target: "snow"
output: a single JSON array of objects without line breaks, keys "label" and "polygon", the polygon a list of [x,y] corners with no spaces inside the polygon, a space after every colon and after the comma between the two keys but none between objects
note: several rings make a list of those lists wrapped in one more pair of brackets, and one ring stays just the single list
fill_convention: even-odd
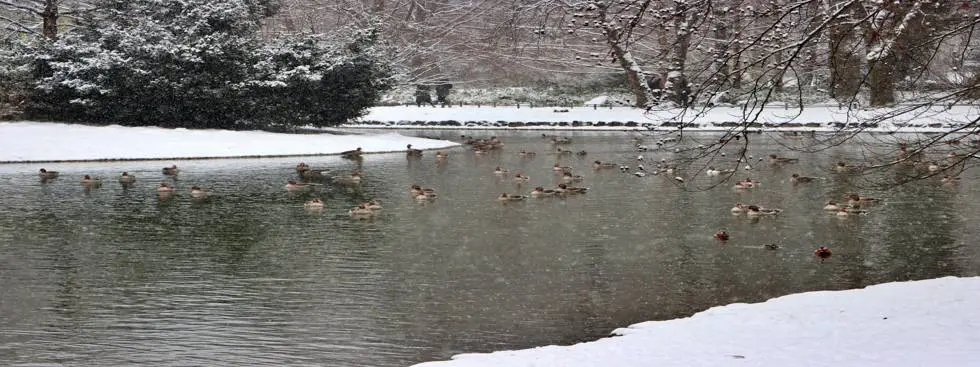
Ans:
[{"label": "snow", "polygon": [[78,161],[85,160],[209,158],[262,157],[335,154],[360,147],[367,153],[404,151],[407,143],[418,149],[439,149],[459,145],[448,141],[409,137],[393,133],[379,134],[285,134],[251,131],[168,129],[153,127],[93,126],[34,122],[0,123],[0,162]]},{"label": "snow", "polygon": [[594,98],[587,101],[582,105],[586,106],[596,106],[604,104],[607,100],[609,96],[602,95],[604,96],[599,96]]},{"label": "snow", "polygon": [[[943,106],[928,106],[902,105],[891,108],[863,109],[850,109],[833,104],[814,105],[803,108],[779,102],[773,102],[762,110],[744,110],[739,106],[721,106],[709,108],[646,110],[629,107],[519,107],[478,107],[474,106],[450,107],[383,106],[371,108],[368,114],[357,123],[348,126],[383,128],[514,128],[539,129],[571,128],[563,126],[577,120],[579,129],[623,130],[627,122],[633,122],[633,129],[671,129],[664,122],[692,124],[684,130],[697,131],[726,131],[736,124],[758,117],[754,121],[772,130],[794,130],[837,131],[843,123],[852,126],[866,122],[878,122],[878,127],[864,129],[870,132],[919,132],[942,131],[968,123],[980,117],[980,107],[965,105]],[[620,122],[619,126],[609,126],[613,122]]]},{"label": "snow", "polygon": [[980,277],[968,278],[947,277],[930,280],[882,284],[856,290],[811,292],[780,297],[756,304],[735,304],[712,308],[688,318],[640,323],[614,331],[615,337],[569,346],[551,346],[515,351],[457,355],[450,361],[422,363],[415,367],[552,366],[574,367],[579,366],[659,366],[775,366],[895,367],[899,366],[980,366],[980,312]]}]

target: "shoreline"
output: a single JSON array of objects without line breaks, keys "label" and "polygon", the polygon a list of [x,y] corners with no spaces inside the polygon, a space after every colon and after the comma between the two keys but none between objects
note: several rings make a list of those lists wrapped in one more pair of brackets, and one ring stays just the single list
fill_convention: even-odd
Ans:
[{"label": "shoreline", "polygon": [[[51,163],[98,163],[121,162],[173,161],[219,160],[250,159],[271,159],[301,157],[321,157],[340,156],[342,153],[312,153],[310,154],[263,155],[221,156],[170,157],[158,158],[117,158],[83,159],[49,160],[0,161],[0,163],[5,165],[24,164]],[[389,151],[374,151],[361,153],[364,156],[398,153],[404,153],[404,150],[391,150]],[[433,148],[419,149],[425,151],[433,151],[453,149],[460,145],[444,148]]]}]

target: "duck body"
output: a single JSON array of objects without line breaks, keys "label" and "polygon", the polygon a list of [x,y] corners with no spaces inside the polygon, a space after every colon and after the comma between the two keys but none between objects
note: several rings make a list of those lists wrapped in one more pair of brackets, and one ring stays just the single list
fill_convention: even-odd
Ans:
[{"label": "duck body", "polygon": [[597,170],[604,169],[608,169],[615,168],[618,166],[616,163],[606,162],[602,162],[598,160],[597,160],[593,162],[593,168]]},{"label": "duck body", "polygon": [[722,230],[715,233],[714,238],[720,241],[726,241],[730,239],[730,234],[726,231]]},{"label": "duck body", "polygon": [[305,163],[303,162],[298,163],[295,168],[297,172],[298,173],[302,174],[305,171],[307,171],[311,169],[311,167]]},{"label": "duck body", "polygon": [[118,182],[121,184],[126,185],[135,183],[136,180],[135,176],[128,174],[128,172],[123,172],[118,179]]},{"label": "duck body", "polygon": [[173,187],[172,187],[165,183],[161,183],[156,189],[157,192],[161,194],[169,194],[174,192],[177,190]]},{"label": "duck body", "polygon": [[497,200],[503,202],[509,202],[522,201],[526,198],[525,197],[520,195],[510,195],[506,193],[503,193],[497,197]]},{"label": "duck body", "polygon": [[547,197],[555,196],[556,195],[556,191],[551,189],[545,189],[542,187],[537,187],[533,189],[533,190],[529,195],[532,197],[540,198]]},{"label": "duck body", "polygon": [[529,182],[530,178],[526,175],[522,173],[517,173],[514,177],[514,182],[520,184]]},{"label": "duck body", "polygon": [[808,183],[814,181],[815,179],[814,177],[802,176],[798,174],[794,173],[790,178],[790,182],[796,184],[804,183]]},{"label": "duck body", "polygon": [[84,175],[81,181],[81,185],[85,187],[97,187],[101,186],[102,182],[100,178],[94,177],[89,176],[91,175]]},{"label": "duck body", "polygon": [[307,184],[290,180],[285,186],[285,190],[293,192],[302,191],[308,190],[311,186]]},{"label": "duck body", "polygon": [[319,199],[313,199],[303,204],[304,208],[308,210],[322,210],[324,207],[324,203]]},{"label": "duck body", "polygon": [[193,186],[191,189],[190,194],[192,198],[201,199],[207,198],[208,196],[208,192],[201,188],[197,186]]},{"label": "duck body", "polygon": [[383,209],[381,205],[379,200],[369,200],[369,201],[363,204],[366,208],[375,211]]},{"label": "duck body", "polygon": [[39,177],[42,179],[53,179],[58,177],[59,173],[56,171],[49,171],[43,168],[42,167],[39,171]]},{"label": "duck body", "polygon": [[828,201],[824,207],[823,206],[823,210],[828,211],[839,211],[841,207],[836,202],[832,201]]},{"label": "duck body", "polygon": [[770,164],[774,164],[778,165],[781,164],[796,163],[800,160],[796,158],[780,157],[775,154],[771,154],[769,157]]},{"label": "duck body", "polygon": [[746,214],[753,217],[762,216],[771,216],[780,214],[782,211],[781,209],[771,208],[764,208],[754,205],[750,205],[746,208],[748,209]]},{"label": "duck body", "polygon": [[448,156],[446,153],[439,151],[437,153],[436,151],[435,158],[438,160],[442,160],[447,158]]},{"label": "duck body", "polygon": [[414,149],[411,144],[408,144],[406,149],[406,156],[409,157],[420,157],[423,155],[423,151],[419,149]]},{"label": "duck body", "polygon": [[377,213],[372,210],[365,207],[366,206],[362,204],[349,210],[349,215],[352,217],[362,219],[367,219],[372,217]]},{"label": "duck body", "polygon": [[736,203],[735,206],[730,209],[730,212],[734,215],[738,215],[743,214],[748,211],[748,207],[740,203]]},{"label": "duck body", "polygon": [[347,159],[357,159],[362,158],[363,149],[360,147],[355,148],[357,149],[345,151],[341,153],[341,157]]},{"label": "duck body", "polygon": [[173,166],[162,168],[162,172],[164,175],[173,176],[177,175],[179,172],[179,168],[175,165],[171,165]]}]

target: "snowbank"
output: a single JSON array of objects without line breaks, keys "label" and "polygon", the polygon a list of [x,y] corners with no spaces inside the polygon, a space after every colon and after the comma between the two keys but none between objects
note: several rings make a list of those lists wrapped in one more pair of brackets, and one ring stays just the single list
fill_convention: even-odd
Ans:
[{"label": "snowbank", "polygon": [[273,157],[335,154],[360,147],[367,153],[403,151],[408,143],[419,149],[439,149],[459,145],[453,142],[403,136],[398,134],[337,135],[333,134],[283,134],[248,131],[168,129],[152,127],[92,126],[51,123],[27,122],[0,123],[0,163],[105,160],[171,159],[250,157]]},{"label": "snowbank", "polygon": [[929,107],[903,106],[885,109],[850,109],[833,105],[809,106],[803,109],[787,105],[772,105],[761,111],[744,111],[738,107],[714,107],[709,109],[671,110],[645,110],[628,107],[563,107],[559,108],[543,107],[438,107],[386,106],[372,108],[366,116],[351,126],[381,128],[463,128],[564,129],[609,130],[638,129],[675,129],[683,124],[685,130],[724,131],[739,125],[740,121],[753,121],[752,128],[772,130],[798,130],[833,131],[845,128],[862,128],[875,132],[915,132],[946,131],[970,122],[980,117],[980,109],[976,106],[933,106]]},{"label": "snowbank", "polygon": [[621,336],[568,346],[552,346],[516,351],[458,355],[451,361],[422,363],[416,367],[545,366],[644,366],[774,366],[833,366],[837,367],[860,366],[979,366],[980,361],[980,278],[947,278],[920,281],[882,284],[856,290],[811,292],[786,296],[755,304],[735,304],[713,308],[684,319],[641,323],[613,332]]}]

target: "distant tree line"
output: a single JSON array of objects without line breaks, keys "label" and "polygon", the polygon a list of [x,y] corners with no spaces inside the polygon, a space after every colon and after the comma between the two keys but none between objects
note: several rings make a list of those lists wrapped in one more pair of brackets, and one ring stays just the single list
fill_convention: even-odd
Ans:
[{"label": "distant tree line", "polygon": [[269,0],[92,0],[93,7],[76,20],[69,32],[53,33],[47,28],[36,37],[6,38],[0,45],[0,84],[9,103],[16,103],[26,118],[146,126],[241,129],[336,125],[360,116],[393,85],[394,70],[384,55],[384,48],[375,27],[346,28],[330,37],[309,34],[266,41],[258,36],[262,20],[278,12],[279,3]]}]

